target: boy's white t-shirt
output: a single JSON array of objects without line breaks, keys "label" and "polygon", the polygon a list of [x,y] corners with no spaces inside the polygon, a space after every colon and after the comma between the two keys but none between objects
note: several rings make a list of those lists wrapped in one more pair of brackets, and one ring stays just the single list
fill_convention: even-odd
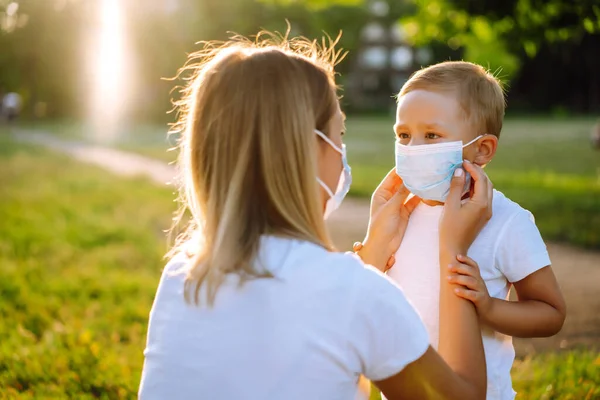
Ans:
[{"label": "boy's white t-shirt", "polygon": [[353,255],[330,252],[312,243],[266,236],[262,241],[258,265],[272,273],[273,277],[250,280],[240,287],[236,276],[230,276],[219,290],[213,308],[186,304],[183,297],[184,275],[176,272],[187,266],[188,260],[184,257],[177,257],[168,264],[162,276],[150,315],[145,360],[139,392],[140,399],[234,399],[238,400],[289,399],[335,399],[352,400],[356,397],[358,377],[361,373],[371,380],[383,380],[401,371],[404,367],[422,356],[429,346],[428,336],[421,320],[398,286],[374,268],[365,265]]},{"label": "boy's white t-shirt", "polygon": [[[536,271],[551,264],[545,244],[535,224],[532,214],[504,196],[501,192],[494,190],[492,208],[493,214],[491,219],[483,229],[470,248],[467,255],[475,260],[478,264],[490,296],[507,300],[511,282],[519,281]],[[439,337],[439,301],[440,279],[438,228],[443,206],[429,206],[421,202],[412,213],[401,245],[395,256],[397,262],[388,272],[388,276],[401,286],[406,296],[419,312],[429,334],[431,346],[437,348]],[[487,400],[506,400],[514,398],[510,373],[514,358],[512,338],[484,327],[482,334],[487,366],[488,387]]]}]

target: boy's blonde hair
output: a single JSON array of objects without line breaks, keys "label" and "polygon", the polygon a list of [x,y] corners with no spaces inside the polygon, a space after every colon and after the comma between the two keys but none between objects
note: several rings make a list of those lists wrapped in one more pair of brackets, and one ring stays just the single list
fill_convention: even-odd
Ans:
[{"label": "boy's blonde hair", "polygon": [[469,62],[459,61],[448,61],[429,66],[414,73],[402,88],[398,96],[398,98],[414,90],[424,90],[436,92],[451,92],[456,93],[459,103],[466,117],[478,131],[477,134],[491,134],[499,137],[502,127],[503,119],[505,112],[505,99],[502,83],[488,71],[481,66]]},{"label": "boy's blonde hair", "polygon": [[208,303],[212,304],[219,288],[228,274],[238,276],[240,284],[249,279],[271,275],[256,263],[261,239],[265,235],[283,236],[311,242],[333,250],[323,219],[323,211],[317,178],[317,129],[329,136],[329,125],[339,106],[333,68],[340,58],[340,52],[333,49],[338,40],[319,43],[302,38],[290,39],[283,35],[260,32],[253,41],[237,35],[227,42],[205,42],[201,51],[193,54],[183,71],[191,70],[192,74],[189,85],[183,89],[183,99],[176,103],[181,117],[176,127],[181,133],[178,166],[181,174],[180,197],[182,208],[178,221],[187,209],[193,218],[185,233],[180,236],[171,254],[185,251],[192,257],[185,283],[185,299],[198,303],[201,290]]}]

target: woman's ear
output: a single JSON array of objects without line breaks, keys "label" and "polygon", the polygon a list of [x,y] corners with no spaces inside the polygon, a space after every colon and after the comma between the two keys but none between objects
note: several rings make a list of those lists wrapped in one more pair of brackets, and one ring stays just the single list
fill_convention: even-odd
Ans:
[{"label": "woman's ear", "polygon": [[498,137],[494,135],[487,134],[480,139],[477,144],[477,152],[475,157],[473,161],[476,165],[484,166],[490,162],[494,156],[496,152],[498,144]]}]

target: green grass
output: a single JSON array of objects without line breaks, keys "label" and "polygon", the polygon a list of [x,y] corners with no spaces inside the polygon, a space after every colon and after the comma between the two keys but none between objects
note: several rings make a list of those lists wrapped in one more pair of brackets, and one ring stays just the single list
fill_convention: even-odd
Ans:
[{"label": "green grass", "polygon": [[97,169],[33,147],[23,147],[0,139],[0,276],[0,398],[42,399],[47,398],[134,398],[140,375],[148,314],[163,264],[162,256],[166,249],[165,230],[170,224],[170,213],[174,208],[172,191],[141,180],[122,180]]},{"label": "green grass", "polygon": [[[600,398],[600,353],[588,350],[573,350],[568,352],[539,354],[515,361],[512,371],[513,387],[517,394],[516,400],[591,400]],[[380,400],[381,396],[373,385],[371,395],[371,400]]]},{"label": "green grass", "polygon": [[514,383],[514,389],[520,394],[516,399],[523,400],[590,400],[600,398],[600,353],[587,350],[581,350],[562,353],[537,355],[516,361],[513,367],[512,375]]},{"label": "green grass", "polygon": [[[0,136],[0,277],[0,398],[5,399],[118,399],[135,398],[141,371],[148,315],[164,261],[162,257],[166,249],[165,231],[174,208],[172,190],[155,186],[143,180],[122,180],[98,169],[35,147],[14,144]],[[513,374],[516,388],[524,399],[591,399],[600,397],[600,354],[592,351],[575,351],[566,353],[542,355],[517,363]]]},{"label": "green grass", "polygon": [[[589,140],[589,134],[595,118],[561,118],[520,117],[506,119],[497,155],[486,169],[496,188],[532,212],[545,239],[572,243],[585,247],[600,249],[600,151],[592,150]],[[348,133],[345,138],[349,152],[348,157],[353,170],[353,183],[350,195],[368,197],[382,178],[394,165],[394,137],[392,131],[393,117],[373,117],[349,118],[347,122]],[[176,152],[166,152],[175,142],[174,138],[166,138],[167,126],[139,125],[121,128],[121,133],[110,138],[103,133],[94,135],[93,131],[77,123],[59,123],[43,124],[42,128],[68,138],[84,138],[93,142],[104,143],[170,162],[176,158]]]}]

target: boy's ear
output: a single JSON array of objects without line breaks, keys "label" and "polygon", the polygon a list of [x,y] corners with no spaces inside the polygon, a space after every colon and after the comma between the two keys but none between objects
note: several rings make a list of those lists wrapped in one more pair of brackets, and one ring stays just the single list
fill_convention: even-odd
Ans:
[{"label": "boy's ear", "polygon": [[477,152],[475,157],[473,161],[476,165],[484,166],[490,162],[494,156],[496,152],[498,144],[498,137],[494,135],[488,134],[480,139],[477,144]]}]

